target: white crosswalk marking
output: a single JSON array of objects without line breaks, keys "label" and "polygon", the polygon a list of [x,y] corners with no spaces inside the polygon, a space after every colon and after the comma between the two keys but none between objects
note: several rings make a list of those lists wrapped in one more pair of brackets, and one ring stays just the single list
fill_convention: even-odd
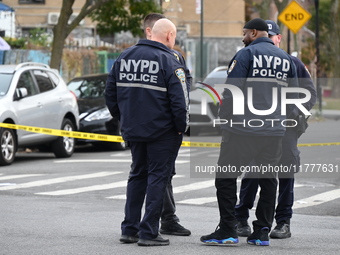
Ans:
[{"label": "white crosswalk marking", "polygon": [[49,185],[53,184],[66,182],[71,181],[86,179],[92,178],[103,177],[123,173],[121,172],[100,172],[98,173],[97,173],[82,175],[71,176],[55,178],[51,179],[36,181],[15,185],[10,186],[0,187],[0,190],[11,190],[18,189],[35,187]]},{"label": "white crosswalk marking", "polygon": [[[207,188],[214,186],[214,180],[208,180],[210,181],[206,181],[198,182],[186,185],[175,187],[173,187],[173,193],[176,194],[184,192],[197,190]],[[106,198],[113,199],[124,199],[127,197],[124,195],[115,195],[117,196],[112,196]]]},{"label": "white crosswalk marking", "polygon": [[299,200],[294,202],[293,209],[296,209],[308,207],[318,205],[340,198],[340,189],[337,189],[333,190],[326,192],[313,196],[302,199],[304,200]]},{"label": "white crosswalk marking", "polygon": [[217,201],[217,197],[215,196],[213,197],[205,197],[189,199],[183,200],[182,200],[175,203],[183,204],[200,205],[202,205],[208,203],[215,202]]},{"label": "white crosswalk marking", "polygon": [[41,176],[44,174],[22,174],[18,175],[12,175],[2,176],[0,177],[0,181],[7,180],[16,179],[30,177]]},{"label": "white crosswalk marking", "polygon": [[[110,176],[124,173],[122,172],[106,172],[102,172],[89,174],[69,176],[48,179],[16,184],[17,183],[0,183],[0,191],[21,189],[28,188],[37,187],[55,184],[73,181]],[[215,195],[206,197],[194,197],[195,192],[193,191],[214,187],[214,179],[210,179],[191,183],[180,186],[174,186],[173,189],[174,194],[184,193],[187,192],[192,194],[192,196],[186,199],[177,201],[178,204],[198,205],[202,205],[210,203],[214,203],[218,200]],[[127,180],[82,187],[44,192],[40,192],[34,193],[37,195],[62,196],[88,192],[122,188],[126,188]],[[340,198],[340,189],[334,189],[329,191],[295,201],[293,209],[303,208],[320,205],[327,202]],[[40,177],[43,178],[47,174],[23,174],[5,175],[0,172],[0,181],[14,180],[26,178]],[[315,185],[320,185],[320,183],[309,183],[305,184],[295,183],[294,188],[311,187],[315,188]],[[122,200],[127,198],[124,190],[124,194],[107,197],[109,199],[117,199]],[[185,178],[187,175],[175,175],[174,178]],[[56,163],[70,162],[67,160],[56,161]],[[237,180],[239,187],[241,179]],[[119,160],[119,162],[126,162],[123,160]],[[91,163],[95,161],[87,161]]]},{"label": "white crosswalk marking", "polygon": [[53,196],[68,195],[75,194],[92,191],[96,191],[103,190],[112,189],[116,188],[125,187],[127,183],[127,181],[122,181],[118,182],[106,184],[103,184],[90,186],[78,188],[61,190],[49,192],[44,192],[36,193],[34,194],[41,195],[49,195]]},{"label": "white crosswalk marking", "polygon": [[[130,159],[87,159],[78,160],[72,159],[69,159],[65,160],[57,160],[53,162],[56,163],[132,163],[132,160]],[[191,161],[185,160],[176,160],[176,164],[183,164],[188,163]]]}]

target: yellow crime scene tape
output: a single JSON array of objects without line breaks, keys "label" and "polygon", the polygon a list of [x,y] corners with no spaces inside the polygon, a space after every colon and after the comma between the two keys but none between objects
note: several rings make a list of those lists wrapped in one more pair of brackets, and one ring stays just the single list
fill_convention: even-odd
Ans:
[{"label": "yellow crime scene tape", "polygon": [[[80,139],[98,140],[112,142],[124,142],[123,137],[119,136],[100,134],[80,132],[74,131],[70,131],[54,129],[44,128],[29,126],[20,125],[5,123],[0,123],[0,127],[14,129],[18,129],[30,132],[58,136],[65,136]],[[220,143],[196,142],[187,141],[183,141],[181,147],[197,147],[216,148],[220,147]],[[332,142],[330,143],[318,143],[298,144],[298,147],[303,147],[324,146],[329,146],[340,145],[340,142]]]}]

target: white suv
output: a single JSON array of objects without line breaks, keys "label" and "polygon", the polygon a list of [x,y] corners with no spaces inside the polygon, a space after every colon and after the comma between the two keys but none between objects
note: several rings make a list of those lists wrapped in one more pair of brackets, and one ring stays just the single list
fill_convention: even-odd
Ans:
[{"label": "white suv", "polygon": [[[78,129],[79,121],[79,113],[76,98],[68,89],[63,79],[59,76],[58,71],[44,64],[27,62],[17,65],[0,65],[0,123],[8,123],[22,125],[73,131]],[[18,148],[25,148],[36,147],[42,149],[49,149],[59,158],[72,156],[75,146],[74,138],[53,136],[39,133],[34,133],[21,130],[9,129],[0,127],[0,165],[10,165],[14,160]]]}]

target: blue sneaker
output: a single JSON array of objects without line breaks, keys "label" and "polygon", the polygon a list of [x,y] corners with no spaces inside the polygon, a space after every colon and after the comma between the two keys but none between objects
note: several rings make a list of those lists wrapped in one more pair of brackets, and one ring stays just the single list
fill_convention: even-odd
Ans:
[{"label": "blue sneaker", "polygon": [[269,228],[267,227],[263,227],[262,229],[255,231],[247,238],[247,243],[252,245],[265,246],[269,246]]},{"label": "blue sneaker", "polygon": [[221,245],[236,244],[239,242],[237,234],[235,230],[227,231],[223,230],[220,228],[218,228],[212,233],[208,235],[202,236],[200,239],[200,241],[207,245]]}]

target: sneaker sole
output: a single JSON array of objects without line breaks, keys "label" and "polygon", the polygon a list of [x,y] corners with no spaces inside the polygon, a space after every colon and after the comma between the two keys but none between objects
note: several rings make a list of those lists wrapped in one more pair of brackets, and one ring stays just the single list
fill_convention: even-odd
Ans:
[{"label": "sneaker sole", "polygon": [[268,241],[262,241],[258,239],[254,240],[248,240],[247,243],[251,245],[264,246],[269,246],[270,244],[270,242]]},{"label": "sneaker sole", "polygon": [[234,245],[239,243],[239,240],[236,238],[227,238],[229,239],[216,240],[218,239],[213,239],[202,241],[204,244],[209,245],[230,245],[230,244]]},{"label": "sneaker sole", "polygon": [[192,233],[187,233],[173,232],[168,231],[160,230],[160,233],[163,234],[168,235],[183,236],[190,236],[191,234]]}]

